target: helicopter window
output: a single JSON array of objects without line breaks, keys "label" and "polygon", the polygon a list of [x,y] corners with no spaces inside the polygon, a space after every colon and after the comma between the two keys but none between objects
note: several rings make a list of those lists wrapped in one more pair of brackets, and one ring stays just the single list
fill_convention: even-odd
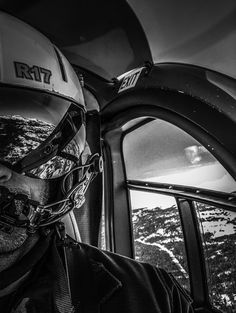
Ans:
[{"label": "helicopter window", "polygon": [[[174,275],[183,287],[199,298],[199,287],[197,279],[201,275],[201,283],[202,297],[206,303],[225,312],[235,309],[234,305],[236,297],[235,290],[235,245],[236,228],[235,197],[236,183],[234,179],[214,156],[214,149],[209,146],[204,146],[184,130],[164,120],[151,118],[145,123],[134,124],[134,119],[126,124],[126,133],[123,140],[123,153],[130,204],[133,235],[134,255],[136,259],[154,264],[165,268]],[[227,201],[230,197],[234,198],[233,202]],[[132,123],[130,129],[128,123]],[[187,206],[182,205],[185,201]]]}]

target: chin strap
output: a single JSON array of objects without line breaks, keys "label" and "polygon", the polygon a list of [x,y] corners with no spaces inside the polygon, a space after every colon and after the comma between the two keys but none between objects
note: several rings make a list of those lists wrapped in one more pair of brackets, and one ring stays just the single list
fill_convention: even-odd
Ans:
[{"label": "chin strap", "polygon": [[56,222],[54,226],[56,233],[56,238],[57,253],[59,253],[60,258],[56,258],[54,261],[57,268],[55,270],[57,277],[57,283],[54,290],[55,299],[55,303],[59,313],[73,313],[77,312],[72,302],[71,287],[70,277],[69,272],[70,271],[67,256],[67,252],[69,244],[69,241],[66,235],[64,223],[60,222]]},{"label": "chin strap", "polygon": [[66,235],[64,223],[59,222],[56,223],[57,241],[58,250],[60,253],[61,257],[64,267],[67,280],[67,289],[70,296],[71,302],[71,312],[75,313],[80,312],[80,299],[81,295],[78,289],[78,276],[80,276],[77,271],[81,271],[84,275],[84,269],[88,267],[88,262],[85,258],[79,246],[78,242],[74,240]]}]

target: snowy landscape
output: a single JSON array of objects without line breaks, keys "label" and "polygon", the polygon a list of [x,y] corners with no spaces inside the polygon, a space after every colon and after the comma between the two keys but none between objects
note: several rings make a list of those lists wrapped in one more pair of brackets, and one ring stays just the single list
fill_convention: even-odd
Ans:
[{"label": "snowy landscape", "polygon": [[[159,197],[159,203],[163,204],[155,207],[151,205],[144,207],[133,206],[132,215],[135,246],[136,260],[147,262],[164,268],[173,274],[180,284],[190,291],[189,277],[183,235],[177,208],[174,198],[155,194],[150,197],[150,193],[140,193],[143,197],[148,196],[150,201],[153,202]],[[208,275],[209,292],[213,305],[224,312],[231,313],[236,312],[236,283],[235,279],[236,275],[236,266],[235,262],[236,252],[236,213],[214,207],[200,203],[195,203],[196,210],[199,222],[199,228],[202,235],[203,245]],[[135,198],[134,193],[131,199]]]}]

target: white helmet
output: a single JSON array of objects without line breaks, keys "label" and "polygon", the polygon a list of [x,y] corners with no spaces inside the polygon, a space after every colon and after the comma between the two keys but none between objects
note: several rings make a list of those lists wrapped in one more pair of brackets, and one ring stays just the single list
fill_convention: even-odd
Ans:
[{"label": "white helmet", "polygon": [[38,89],[64,97],[76,103],[85,108],[83,94],[76,74],[67,60],[57,48],[43,35],[30,26],[15,18],[5,13],[0,12],[0,82],[6,84],[30,88]]},{"label": "white helmet", "polygon": [[[84,195],[90,182],[101,168],[98,155],[92,155],[86,143],[85,128],[85,107],[82,89],[76,74],[70,64],[57,48],[46,38],[36,30],[15,18],[0,12],[0,163],[6,165],[16,172],[46,180],[49,184],[58,186],[59,190],[55,199],[45,205],[36,202],[21,194],[14,194],[5,187],[0,186],[0,226],[1,230],[6,224],[10,227],[16,226],[27,228],[31,233],[39,227],[49,225],[60,219],[71,210],[82,205],[84,201]],[[18,215],[20,205],[22,214]]]}]

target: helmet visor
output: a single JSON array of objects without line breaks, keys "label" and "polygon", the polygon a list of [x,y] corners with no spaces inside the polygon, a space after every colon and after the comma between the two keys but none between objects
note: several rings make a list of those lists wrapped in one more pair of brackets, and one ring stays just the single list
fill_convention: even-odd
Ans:
[{"label": "helmet visor", "polygon": [[59,177],[63,175],[70,170],[79,159],[85,144],[85,129],[84,122],[85,118],[82,108],[68,100],[42,92],[4,86],[0,88],[0,162],[5,163],[12,167],[15,171],[22,172],[44,179]]}]

